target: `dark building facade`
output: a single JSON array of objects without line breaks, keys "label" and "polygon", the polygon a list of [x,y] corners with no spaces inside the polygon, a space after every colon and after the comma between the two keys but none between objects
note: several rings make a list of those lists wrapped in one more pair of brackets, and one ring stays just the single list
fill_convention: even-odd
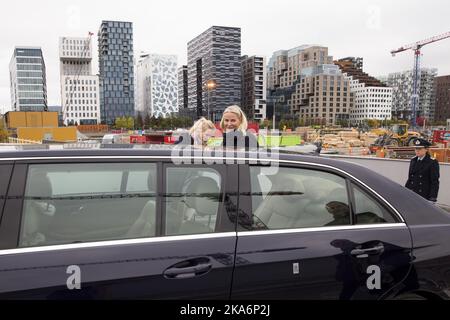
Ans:
[{"label": "dark building facade", "polygon": [[179,110],[188,108],[188,70],[187,65],[182,65],[178,70],[178,106]]},{"label": "dark building facade", "polygon": [[130,116],[134,117],[134,75],[133,42],[133,26],[131,22],[111,21],[103,21],[98,34],[99,56],[100,82],[100,101],[101,119],[102,123],[113,124],[116,118],[125,116],[126,117]]},{"label": "dark building facade", "polygon": [[446,76],[440,76],[435,78],[434,85],[435,102],[434,103],[434,121],[445,121],[450,118],[450,75]]},{"label": "dark building facade", "polygon": [[[224,109],[228,106],[241,103],[241,28],[213,26],[192,40],[188,42],[188,109],[196,109],[197,117],[206,116],[215,121],[220,120]],[[207,86],[209,82],[215,84],[212,86]]]}]

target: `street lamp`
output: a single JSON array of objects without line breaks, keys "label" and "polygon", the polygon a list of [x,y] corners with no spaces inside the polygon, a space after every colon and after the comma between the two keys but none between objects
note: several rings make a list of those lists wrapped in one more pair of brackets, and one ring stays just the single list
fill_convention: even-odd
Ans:
[{"label": "street lamp", "polygon": [[207,108],[207,117],[209,121],[210,119],[210,92],[215,89],[217,85],[215,81],[211,79],[206,82],[206,87],[208,95]]}]

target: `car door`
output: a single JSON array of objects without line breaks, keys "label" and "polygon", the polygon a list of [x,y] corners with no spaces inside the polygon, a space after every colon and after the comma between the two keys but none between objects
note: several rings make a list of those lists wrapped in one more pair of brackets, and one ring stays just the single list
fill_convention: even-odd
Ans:
[{"label": "car door", "polygon": [[241,189],[239,199],[240,209],[247,218],[239,220],[235,271],[231,299],[378,299],[406,277],[411,266],[411,238],[407,226],[373,194],[368,192],[363,186],[331,168],[312,166],[281,166],[275,171],[262,166],[240,166]]},{"label": "car door", "polygon": [[[231,182],[236,186],[237,171],[220,165],[211,167],[182,165],[174,166],[134,159],[87,159],[81,160],[71,159],[36,162],[24,162],[16,166],[5,209],[5,215],[0,226],[0,298],[70,299],[75,298],[91,299],[142,298],[171,299],[205,298],[224,299],[229,298],[236,240],[234,224],[229,222],[227,209],[222,205]],[[200,184],[206,180],[210,189],[207,194]],[[168,202],[172,205],[169,213]]]}]

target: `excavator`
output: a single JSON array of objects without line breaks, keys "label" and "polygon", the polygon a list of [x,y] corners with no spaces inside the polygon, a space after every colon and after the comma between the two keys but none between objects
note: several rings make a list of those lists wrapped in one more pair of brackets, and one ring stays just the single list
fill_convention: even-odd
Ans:
[{"label": "excavator", "polygon": [[380,137],[371,145],[371,151],[378,148],[388,146],[398,147],[405,146],[413,146],[414,140],[423,136],[420,133],[415,131],[408,131],[409,125],[407,124],[396,124],[388,129],[378,128],[371,131],[371,132],[376,134]]}]

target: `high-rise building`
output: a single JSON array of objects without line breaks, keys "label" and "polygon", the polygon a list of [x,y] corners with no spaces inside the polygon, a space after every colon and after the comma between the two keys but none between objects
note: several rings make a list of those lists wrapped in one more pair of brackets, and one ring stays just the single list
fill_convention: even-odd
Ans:
[{"label": "high-rise building", "polygon": [[108,124],[113,124],[118,117],[129,116],[134,117],[135,113],[134,108],[134,88],[133,27],[131,22],[111,21],[103,21],[98,34],[99,58],[100,82],[100,104],[101,122]]},{"label": "high-rise building", "polygon": [[379,80],[364,73],[358,62],[358,60],[353,58],[346,58],[335,61],[350,84],[351,91],[353,94],[354,102],[353,106],[350,110],[350,122],[353,124],[359,124],[368,119],[385,120],[390,120],[392,112],[392,88],[388,87]]},{"label": "high-rise building", "polygon": [[64,125],[91,124],[96,124],[100,123],[100,110],[99,77],[96,75],[92,75],[92,45],[91,36],[83,38],[65,37],[60,38],[59,44],[60,66],[61,94],[63,121]]},{"label": "high-rise building", "polygon": [[136,82],[137,96],[136,111],[141,112],[144,116],[148,115],[156,117],[166,117],[178,111],[177,86],[178,79],[177,68],[177,56],[173,55],[143,54],[139,58],[136,65]]},{"label": "high-rise building", "polygon": [[213,26],[192,40],[188,42],[188,108],[197,110],[197,116],[207,116],[212,120],[217,121],[221,119],[224,109],[231,105],[239,105],[241,101],[241,28]]},{"label": "high-rise building", "polygon": [[266,68],[266,59],[262,56],[251,56],[253,57],[243,56],[241,61],[242,65],[242,87],[241,100],[242,98],[241,107],[249,119],[259,121],[266,119],[267,115],[266,110]]},{"label": "high-rise building", "polygon": [[[409,70],[402,72],[389,74],[387,82],[388,86],[393,88],[393,100],[392,117],[399,119],[408,120],[412,119],[412,106],[413,84],[413,70]],[[437,74],[437,69],[422,68],[420,73],[419,92],[419,104],[416,113],[416,117],[423,117],[429,119],[431,119],[434,101],[433,100],[433,93],[434,79]]]},{"label": "high-rise building", "polygon": [[350,91],[350,83],[342,74],[338,66],[334,65],[332,57],[328,55],[328,47],[309,45],[304,45],[290,50],[282,50],[275,52],[269,61],[268,68],[268,95],[267,99],[268,119],[275,113],[277,122],[281,118],[301,119],[306,124],[336,124],[349,120],[349,113],[354,101]]},{"label": "high-rise building", "polygon": [[188,107],[188,70],[187,65],[182,65],[178,70],[178,105],[179,111],[183,109],[187,109]]},{"label": "high-rise building", "polygon": [[43,111],[47,110],[46,70],[42,51],[40,47],[16,47],[12,56],[9,67],[10,75],[11,99],[11,107],[13,111]]},{"label": "high-rise building", "polygon": [[450,75],[444,76],[436,77],[434,83],[435,108],[434,111],[434,121],[438,121],[443,122],[450,118]]}]

